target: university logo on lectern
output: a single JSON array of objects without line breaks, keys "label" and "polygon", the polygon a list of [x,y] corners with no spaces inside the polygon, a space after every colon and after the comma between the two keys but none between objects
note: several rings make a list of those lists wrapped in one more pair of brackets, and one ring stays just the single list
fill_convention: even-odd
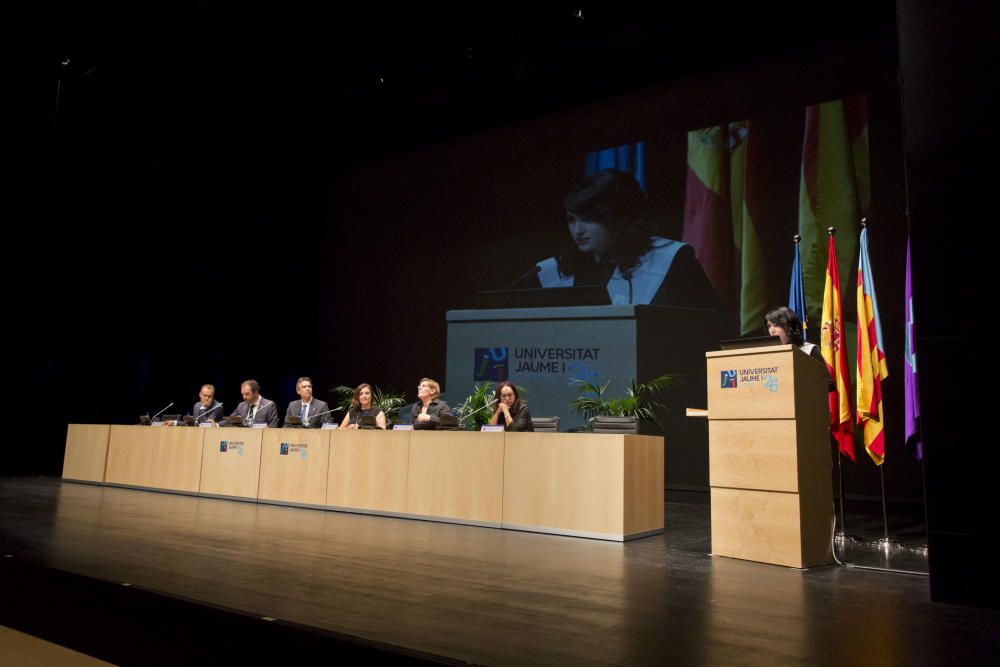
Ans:
[{"label": "university logo on lectern", "polygon": [[280,443],[280,455],[285,455],[287,456],[289,452],[289,447],[288,443]]},{"label": "university logo on lectern", "polygon": [[228,441],[221,441],[220,443],[220,447],[219,451],[223,453],[227,452],[228,448]]},{"label": "university logo on lectern", "polygon": [[491,347],[487,348],[475,348],[474,367],[474,380],[499,382],[509,379],[509,352],[507,347]]},{"label": "university logo on lectern", "polygon": [[725,370],[721,371],[721,388],[737,388],[737,373],[735,369],[733,370]]}]

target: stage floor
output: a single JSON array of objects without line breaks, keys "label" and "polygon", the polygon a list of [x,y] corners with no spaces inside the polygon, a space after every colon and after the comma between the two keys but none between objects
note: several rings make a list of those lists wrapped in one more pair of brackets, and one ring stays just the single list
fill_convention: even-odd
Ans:
[{"label": "stage floor", "polygon": [[437,523],[255,504],[60,482],[52,478],[1,478],[0,483],[0,551],[9,558],[191,601],[287,621],[388,646],[479,664],[847,664],[890,665],[989,664],[1000,650],[1000,613],[930,603],[927,578],[835,566],[803,571],[709,556],[709,507],[703,503],[667,503],[665,534],[621,543]]}]

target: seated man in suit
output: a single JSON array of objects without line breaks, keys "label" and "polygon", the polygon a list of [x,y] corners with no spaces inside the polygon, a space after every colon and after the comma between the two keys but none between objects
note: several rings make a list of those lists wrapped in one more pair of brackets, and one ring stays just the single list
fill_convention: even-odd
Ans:
[{"label": "seated man in suit", "polygon": [[222,403],[214,399],[215,389],[213,385],[206,384],[201,387],[199,394],[199,401],[194,406],[192,412],[195,424],[203,422],[208,423],[214,423],[217,421],[224,420],[224,409]]},{"label": "seated man in suit", "polygon": [[330,410],[327,403],[319,399],[314,399],[311,379],[307,377],[300,377],[296,383],[296,392],[301,398],[289,404],[286,412],[284,425],[288,426],[288,417],[297,417],[301,419],[301,425],[306,428],[318,428],[331,421]]},{"label": "seated man in suit", "polygon": [[277,407],[273,401],[260,396],[260,385],[253,379],[242,382],[241,387],[241,393],[244,400],[238,405],[233,415],[239,417],[246,426],[265,423],[270,427],[277,427],[279,422]]}]

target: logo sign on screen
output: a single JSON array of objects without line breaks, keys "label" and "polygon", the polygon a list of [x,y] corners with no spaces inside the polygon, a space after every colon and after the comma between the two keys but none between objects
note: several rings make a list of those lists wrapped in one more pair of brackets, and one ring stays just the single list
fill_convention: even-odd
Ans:
[{"label": "logo sign on screen", "polygon": [[474,380],[500,382],[509,379],[509,352],[507,347],[498,347],[480,348],[476,347],[474,351],[475,355],[474,364]]}]

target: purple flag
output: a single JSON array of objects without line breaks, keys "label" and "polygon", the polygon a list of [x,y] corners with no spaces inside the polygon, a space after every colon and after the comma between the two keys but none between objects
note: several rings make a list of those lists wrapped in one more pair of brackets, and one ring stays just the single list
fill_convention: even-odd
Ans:
[{"label": "purple flag", "polygon": [[912,290],[910,247],[908,239],[907,247],[905,285],[905,314],[906,318],[904,367],[905,441],[907,448],[918,460],[922,460],[922,445],[920,427],[919,388],[917,370],[917,355],[915,341],[915,333]]}]

